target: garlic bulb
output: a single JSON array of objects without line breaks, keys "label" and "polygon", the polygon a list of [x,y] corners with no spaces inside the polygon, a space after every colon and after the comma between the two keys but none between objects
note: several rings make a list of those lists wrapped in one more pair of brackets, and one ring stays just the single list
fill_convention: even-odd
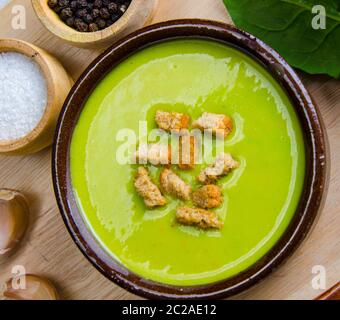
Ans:
[{"label": "garlic bulb", "polygon": [[12,251],[20,241],[24,235],[28,225],[29,209],[25,197],[20,193],[16,191],[7,189],[0,189],[0,257]]},{"label": "garlic bulb", "polygon": [[48,280],[42,277],[37,276],[28,274],[29,275],[23,275],[19,277],[12,278],[5,283],[3,294],[5,297],[16,300],[58,300],[58,294],[55,288],[52,283]]}]

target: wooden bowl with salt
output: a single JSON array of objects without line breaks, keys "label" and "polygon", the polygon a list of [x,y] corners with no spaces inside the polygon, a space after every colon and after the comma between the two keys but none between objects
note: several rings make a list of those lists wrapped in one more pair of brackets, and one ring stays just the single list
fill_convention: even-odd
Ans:
[{"label": "wooden bowl with salt", "polygon": [[[45,81],[46,89],[46,104],[43,110],[42,115],[36,126],[28,133],[14,139],[12,138],[0,140],[0,154],[15,155],[20,155],[33,153],[39,151],[52,144],[55,129],[58,117],[62,106],[73,84],[73,81],[60,63],[55,58],[45,51],[29,43],[14,39],[0,39],[0,54],[9,53],[18,53],[27,57],[40,67],[40,70]],[[20,94],[19,89],[17,94]]]},{"label": "wooden bowl with salt", "polygon": [[38,17],[44,26],[51,32],[58,37],[67,42],[78,47],[94,47],[103,46],[111,44],[116,40],[144,26],[152,19],[158,0],[132,0],[125,13],[115,22],[110,27],[94,32],[80,32],[66,25],[60,18],[48,5],[47,0],[32,0],[33,7]]}]

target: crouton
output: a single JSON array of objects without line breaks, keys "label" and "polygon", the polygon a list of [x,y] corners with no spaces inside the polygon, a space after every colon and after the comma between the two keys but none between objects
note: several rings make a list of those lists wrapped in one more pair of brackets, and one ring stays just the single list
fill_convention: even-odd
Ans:
[{"label": "crouton", "polygon": [[221,153],[216,157],[215,162],[208,166],[208,167],[201,171],[198,177],[198,181],[201,183],[206,184],[210,184],[214,183],[221,177],[227,174],[232,170],[239,167],[239,163],[233,159],[231,155],[228,153]]},{"label": "crouton", "polygon": [[159,128],[169,132],[174,131],[179,131],[183,129],[188,129],[189,125],[190,118],[188,115],[180,113],[173,112],[157,111],[156,113],[155,120]]},{"label": "crouton", "polygon": [[145,164],[149,163],[156,166],[161,165],[170,165],[171,163],[171,148],[169,145],[165,144],[158,143],[154,144],[146,144],[144,143],[139,146],[138,150],[135,154],[134,156],[136,160],[137,164]]},{"label": "crouton", "polygon": [[193,128],[197,128],[201,130],[202,131],[206,130],[210,132],[216,136],[218,136],[222,135],[224,138],[228,136],[231,132],[233,128],[233,124],[231,118],[223,114],[217,114],[204,112],[200,118],[193,122]]},{"label": "crouton", "polygon": [[171,170],[167,169],[165,169],[161,172],[160,176],[160,180],[161,188],[163,192],[169,194],[178,198],[182,200],[189,200],[190,198],[191,191],[191,187],[186,184],[182,179]]},{"label": "crouton", "polygon": [[223,200],[220,189],[218,186],[214,185],[207,185],[200,188],[193,193],[192,198],[194,205],[205,209],[210,209],[215,208],[220,206]]},{"label": "crouton", "polygon": [[159,189],[152,181],[149,176],[149,173],[147,169],[143,167],[139,167],[138,170],[135,180],[134,185],[138,193],[144,200],[145,205],[149,208],[154,208],[160,206],[164,206],[167,202],[165,198],[162,195]]},{"label": "crouton", "polygon": [[179,160],[178,165],[180,169],[185,170],[189,170],[194,168],[197,160],[197,149],[196,140],[195,136],[189,135],[184,135],[179,137]]},{"label": "crouton", "polygon": [[219,221],[216,213],[208,211],[203,209],[185,207],[181,207],[177,209],[176,215],[176,219],[178,223],[185,225],[194,226],[203,229],[222,229],[223,223]]}]

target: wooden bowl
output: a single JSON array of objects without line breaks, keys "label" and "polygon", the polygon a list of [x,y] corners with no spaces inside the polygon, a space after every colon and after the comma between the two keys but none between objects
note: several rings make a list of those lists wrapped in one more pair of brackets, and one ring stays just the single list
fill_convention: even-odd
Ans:
[{"label": "wooden bowl", "polygon": [[[94,61],[76,83],[65,103],[59,122],[54,146],[52,170],[54,186],[58,205],[66,225],[76,244],[93,265],[108,278],[129,291],[147,298],[168,299],[191,299],[224,298],[241,292],[262,280],[274,270],[294,252],[310,230],[323,205],[328,185],[328,146],[321,119],[312,99],[295,72],[277,52],[256,38],[231,26],[216,22],[197,20],[179,20],[162,23],[148,27],[132,34],[114,45]],[[164,284],[148,280],[130,271],[111,256],[100,244],[88,226],[77,205],[70,178],[70,145],[73,132],[85,103],[91,92],[103,78],[109,72],[130,55],[144,48],[160,42],[184,37],[209,39],[237,48],[262,64],[283,88],[293,104],[303,130],[306,154],[306,172],[303,191],[296,212],[285,232],[269,252],[248,269],[233,277],[211,284],[184,287]]]},{"label": "wooden bowl", "polygon": [[80,32],[66,25],[55,12],[48,7],[47,0],[31,0],[35,11],[40,20],[50,32],[69,43],[79,47],[87,47],[104,46],[108,44],[112,44],[114,40],[116,40],[127,34],[144,26],[152,17],[158,0],[133,0],[127,10],[120,19],[116,21],[113,25],[105,29],[95,32]]},{"label": "wooden bowl", "polygon": [[47,87],[47,104],[41,120],[35,128],[24,137],[14,140],[0,141],[0,154],[17,155],[27,154],[36,152],[52,144],[54,132],[59,114],[64,101],[68,94],[73,84],[73,80],[69,76],[61,64],[53,57],[45,51],[29,43],[14,39],[0,39],[0,52],[17,52],[25,55],[37,63],[40,67],[45,79]]}]

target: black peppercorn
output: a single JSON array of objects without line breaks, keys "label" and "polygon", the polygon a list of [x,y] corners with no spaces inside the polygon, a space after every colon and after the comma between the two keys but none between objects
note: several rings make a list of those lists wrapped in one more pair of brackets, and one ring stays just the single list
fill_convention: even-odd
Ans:
[{"label": "black peppercorn", "polygon": [[91,14],[86,14],[88,15],[85,15],[83,19],[84,21],[85,22],[89,24],[93,22],[93,18]]},{"label": "black peppercorn", "polygon": [[78,7],[82,8],[86,8],[88,4],[88,1],[86,0],[78,0]]},{"label": "black peppercorn", "polygon": [[78,4],[77,0],[74,0],[70,2],[70,8],[74,11],[78,8]]},{"label": "black peppercorn", "polygon": [[106,27],[106,23],[105,20],[101,19],[102,18],[97,18],[96,21],[95,21],[99,29],[104,29]]},{"label": "black peppercorn", "polygon": [[102,0],[104,6],[108,6],[109,4],[112,0]]},{"label": "black peppercorn", "polygon": [[54,8],[53,9],[55,13],[60,14],[61,10],[62,12],[63,7],[60,7],[59,5]]},{"label": "black peppercorn", "polygon": [[74,23],[75,24],[83,21],[81,18],[75,18]]},{"label": "black peppercorn", "polygon": [[69,27],[73,27],[75,22],[75,18],[74,17],[70,17],[65,21],[66,23]]},{"label": "black peppercorn", "polygon": [[94,8],[91,13],[91,14],[94,19],[100,16],[100,10],[96,8]]},{"label": "black peppercorn", "polygon": [[125,13],[127,9],[127,6],[125,5],[121,5],[119,8],[119,10],[122,12],[120,13]]},{"label": "black peppercorn", "polygon": [[86,9],[80,9],[76,11],[76,16],[79,18],[84,18],[87,14],[88,13]]},{"label": "black peppercorn", "polygon": [[109,11],[112,13],[117,12],[119,7],[118,6],[115,2],[110,2],[108,6]]},{"label": "black peppercorn", "polygon": [[58,3],[60,7],[64,7],[68,6],[70,1],[68,0],[59,0]]},{"label": "black peppercorn", "polygon": [[58,5],[58,0],[48,0],[48,6],[53,9],[54,8]]},{"label": "black peppercorn", "polygon": [[104,7],[105,8],[101,8],[100,11],[100,16],[104,19],[109,19],[110,17],[110,13],[108,9]]},{"label": "black peppercorn", "polygon": [[66,21],[68,18],[73,16],[73,10],[72,12],[71,8],[67,7],[68,8],[64,8],[60,13],[60,18],[64,21]]},{"label": "black peppercorn", "polygon": [[75,24],[76,27],[79,32],[87,32],[88,30],[88,24],[87,24],[84,22],[80,20],[81,21],[76,21]]},{"label": "black peppercorn", "polygon": [[95,32],[99,30],[98,25],[96,23],[93,23],[89,24],[89,31],[91,32]]},{"label": "black peppercorn", "polygon": [[93,7],[100,8],[101,8],[103,4],[102,1],[103,0],[95,0],[93,4],[95,6]]}]

